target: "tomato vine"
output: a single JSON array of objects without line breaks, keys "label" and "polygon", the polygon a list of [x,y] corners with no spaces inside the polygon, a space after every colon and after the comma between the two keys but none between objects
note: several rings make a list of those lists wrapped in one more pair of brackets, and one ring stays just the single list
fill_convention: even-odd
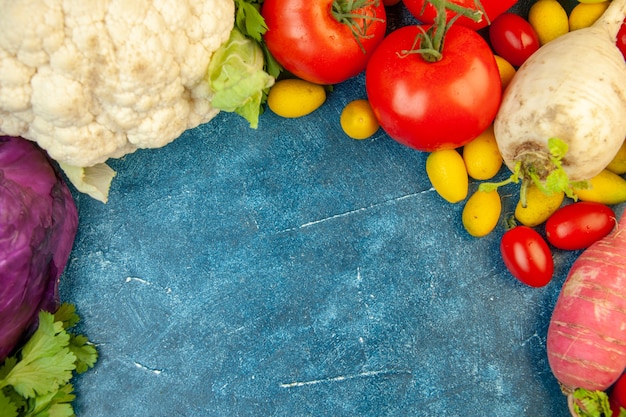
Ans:
[{"label": "tomato vine", "polygon": [[[427,0],[427,2],[433,5],[436,10],[436,15],[434,24],[425,29],[420,25],[418,25],[420,32],[412,45],[411,49],[399,51],[399,56],[404,57],[413,54],[420,54],[425,61],[429,62],[436,62],[442,59],[442,55],[445,36],[449,29],[457,19],[463,16],[471,19],[477,22],[485,15],[484,10],[479,0],[474,0],[478,9],[467,8],[446,0]],[[454,11],[455,15],[451,19],[447,20],[446,10]]]},{"label": "tomato vine", "polygon": [[[334,0],[331,7],[331,14],[338,22],[345,25],[349,28],[357,42],[362,52],[366,54],[366,50],[361,41],[363,39],[369,39],[373,37],[373,34],[368,34],[368,30],[373,22],[383,22],[386,20],[376,16],[375,9],[370,8],[370,6],[379,7],[379,0]],[[370,15],[368,9],[372,11]]]}]

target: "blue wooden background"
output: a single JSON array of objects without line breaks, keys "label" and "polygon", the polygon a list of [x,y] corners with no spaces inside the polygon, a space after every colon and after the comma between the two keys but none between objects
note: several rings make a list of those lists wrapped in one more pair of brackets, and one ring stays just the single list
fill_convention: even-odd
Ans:
[{"label": "blue wooden background", "polygon": [[[431,187],[425,172],[426,154],[398,145],[381,131],[365,142],[345,137],[338,122],[341,109],[352,99],[365,98],[363,76],[337,85],[322,108],[302,119],[284,120],[267,111],[254,131],[235,115],[221,114],[209,123],[189,131],[163,149],[140,151],[110,163],[118,171],[107,205],[75,194],[80,214],[79,233],[60,289],[63,300],[75,303],[83,320],[78,328],[99,346],[100,359],[94,370],[76,378],[76,415],[93,417],[168,416],[567,416],[566,403],[546,361],[545,340],[547,325],[562,282],[578,252],[555,252],[556,274],[550,285],[538,289],[524,286],[507,273],[497,250],[503,227],[479,240],[467,235],[460,220],[463,204],[447,204]],[[503,189],[504,215],[511,215],[518,196],[514,187]],[[396,7],[390,20],[396,25],[407,21]]]}]

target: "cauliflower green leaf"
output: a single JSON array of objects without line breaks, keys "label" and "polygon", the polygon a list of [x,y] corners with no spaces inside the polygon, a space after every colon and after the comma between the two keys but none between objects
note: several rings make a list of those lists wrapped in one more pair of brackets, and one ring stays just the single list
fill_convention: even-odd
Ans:
[{"label": "cauliflower green leaf", "polygon": [[269,88],[273,85],[275,79],[264,70],[264,57],[263,52],[259,44],[247,37],[236,28],[231,31],[230,38],[214,53],[208,69],[207,76],[213,95],[211,103],[213,107],[224,111],[237,113],[246,119],[252,128],[258,128],[258,117],[262,112],[262,104]]},{"label": "cauliflower green leaf", "polygon": [[267,32],[268,28],[260,12],[260,10],[263,0],[235,0],[236,11],[235,20],[235,25],[242,34],[258,43],[264,53],[265,63],[264,70],[276,79],[277,79],[284,69],[275,59],[263,41],[263,35]]}]

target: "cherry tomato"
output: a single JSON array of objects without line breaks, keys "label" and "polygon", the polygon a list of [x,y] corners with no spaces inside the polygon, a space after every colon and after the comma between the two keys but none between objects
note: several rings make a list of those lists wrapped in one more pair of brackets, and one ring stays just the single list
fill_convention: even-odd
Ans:
[{"label": "cherry tomato", "polygon": [[626,59],[626,20],[621,26],[617,36],[616,44],[618,48],[622,53],[622,54]]},{"label": "cherry tomato", "polygon": [[[355,2],[343,2],[339,0],[264,0],[261,11],[268,29],[264,36],[266,46],[277,61],[288,71],[300,78],[314,83],[327,85],[339,83],[358,74],[364,70],[373,51],[386,35],[386,15],[384,3],[373,0],[367,2],[363,7],[352,10]],[[354,15],[363,16],[355,19]]]},{"label": "cherry tomato", "polygon": [[383,0],[384,5],[387,6],[392,6],[397,4],[402,0]]},{"label": "cherry tomato", "polygon": [[532,228],[525,226],[517,226],[504,233],[501,240],[500,249],[502,258],[507,268],[511,274],[523,283],[532,287],[543,287],[551,280],[554,270],[554,263],[551,252],[546,242],[540,234]]},{"label": "cherry tomato", "polygon": [[540,47],[539,39],[535,31],[527,20],[516,14],[512,13],[504,13],[494,19],[489,28],[489,38],[492,46],[496,54],[499,55],[516,67],[521,66],[526,60],[531,55]]},{"label": "cherry tomato", "polygon": [[[474,30],[480,29],[489,25],[496,17],[510,9],[518,0],[480,0],[485,12],[487,18],[483,17],[479,22],[477,22],[468,17],[462,16],[454,23],[462,25]],[[435,7],[429,2],[425,0],[404,0],[404,3],[409,12],[422,23],[431,24],[434,22],[437,12]],[[476,0],[451,0],[451,2],[469,9],[477,10]],[[447,20],[451,19],[456,13],[447,9]]]},{"label": "cherry tomato", "polygon": [[569,250],[577,250],[586,248],[596,241],[606,236],[612,231],[616,224],[616,217],[614,211],[606,205],[594,202],[587,202],[581,201],[575,203],[569,204],[560,208],[547,219],[545,226],[546,236],[548,241],[554,246],[560,249]]},{"label": "cherry tomato", "polygon": [[473,30],[453,24],[446,35],[441,60],[429,63],[420,54],[407,52],[419,47],[415,39],[421,32],[419,26],[411,25],[402,27],[390,33],[376,49],[366,69],[366,91],[372,108],[382,127],[390,137],[403,144],[422,151],[431,151],[458,148],[479,135],[491,124],[498,109],[501,97],[501,83],[498,68],[493,54],[485,40]]},{"label": "cherry tomato", "polygon": [[626,373],[624,373],[613,385],[610,391],[609,396],[609,400],[614,417],[619,417],[620,413],[620,407],[626,409]]}]

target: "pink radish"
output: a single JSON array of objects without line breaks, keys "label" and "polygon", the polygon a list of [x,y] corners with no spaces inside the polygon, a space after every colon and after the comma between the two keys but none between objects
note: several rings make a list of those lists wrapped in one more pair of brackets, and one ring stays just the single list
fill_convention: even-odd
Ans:
[{"label": "pink radish", "polygon": [[584,251],[574,263],[562,288],[553,312],[547,335],[547,351],[549,363],[553,373],[560,383],[565,393],[571,393],[576,387],[592,391],[599,390],[604,391],[620,377],[626,367],[626,230],[626,216],[622,216],[620,222],[610,235],[598,241]]},{"label": "pink radish", "polygon": [[[626,135],[626,67],[623,56],[616,46],[616,36],[626,15],[626,0],[613,0],[603,16],[590,27],[570,32],[547,43],[538,50],[521,66],[504,93],[501,106],[494,122],[494,129],[499,148],[505,163],[521,179],[534,178],[545,181],[551,173],[555,174],[546,184],[547,188],[557,189],[567,185],[567,181],[584,181],[593,177],[606,167],[620,148]],[[566,145],[567,153],[555,163],[548,141],[553,138],[558,138]]]}]

